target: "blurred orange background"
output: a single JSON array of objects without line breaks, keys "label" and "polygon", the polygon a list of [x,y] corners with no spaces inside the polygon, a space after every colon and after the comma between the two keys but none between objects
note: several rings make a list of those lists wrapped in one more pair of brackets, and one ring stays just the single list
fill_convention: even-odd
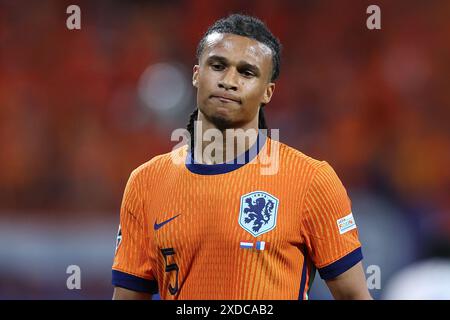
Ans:
[{"label": "blurred orange background", "polygon": [[[168,152],[177,142],[170,141],[171,132],[187,123],[189,114],[195,106],[195,91],[191,84],[192,67],[196,63],[195,49],[204,32],[215,20],[236,11],[260,17],[283,43],[281,72],[272,101],[265,109],[269,128],[280,128],[280,140],[315,158],[327,160],[335,169],[346,187],[353,202],[355,219],[359,225],[366,265],[380,265],[382,274],[382,287],[370,291],[375,298],[381,298],[394,275],[417,261],[449,256],[450,224],[450,1],[237,1],[213,2],[204,0],[138,1],[46,1],[0,1],[0,197],[0,299],[110,299],[112,292],[110,274],[122,193],[131,170],[158,154]],[[66,268],[74,263],[82,269],[82,290],[66,289]],[[81,30],[68,30],[66,7],[76,3],[81,9]],[[376,3],[381,9],[381,30],[368,30],[366,7]],[[327,299],[331,297],[317,276],[311,299]]]}]

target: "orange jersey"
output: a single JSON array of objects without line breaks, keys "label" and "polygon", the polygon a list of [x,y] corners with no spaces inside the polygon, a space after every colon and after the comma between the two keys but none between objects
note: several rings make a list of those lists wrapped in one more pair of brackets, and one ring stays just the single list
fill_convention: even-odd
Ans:
[{"label": "orange jersey", "polygon": [[[193,163],[186,146],[154,158],[133,171],[126,186],[121,208],[119,233],[113,267],[113,285],[137,291],[160,293],[161,299],[306,299],[317,268],[322,279],[331,279],[346,271],[362,259],[361,247],[355,222],[351,213],[351,204],[345,189],[334,171],[328,163],[315,160],[288,146],[269,138],[265,138],[260,150],[254,146],[247,151],[247,162],[239,165],[222,164],[210,165]],[[278,150],[278,168],[275,174],[261,174],[262,158],[269,151]],[[174,155],[186,160],[174,162]]]}]

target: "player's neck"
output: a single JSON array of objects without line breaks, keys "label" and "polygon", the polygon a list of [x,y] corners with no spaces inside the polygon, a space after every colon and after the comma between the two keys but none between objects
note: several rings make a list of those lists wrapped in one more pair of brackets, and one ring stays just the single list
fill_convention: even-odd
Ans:
[{"label": "player's neck", "polygon": [[[218,129],[213,123],[207,120],[201,112],[199,112],[198,119],[198,123],[195,127],[196,135],[195,145],[200,145],[201,148],[194,147],[194,152],[201,152],[201,158],[197,154],[195,159],[201,159],[201,164],[217,164],[226,162],[230,162],[237,158],[240,154],[245,153],[253,145],[257,143],[258,133],[258,115],[250,122],[238,128],[223,130]],[[217,135],[220,131],[221,137],[217,140]],[[210,152],[213,148],[215,152]]]}]

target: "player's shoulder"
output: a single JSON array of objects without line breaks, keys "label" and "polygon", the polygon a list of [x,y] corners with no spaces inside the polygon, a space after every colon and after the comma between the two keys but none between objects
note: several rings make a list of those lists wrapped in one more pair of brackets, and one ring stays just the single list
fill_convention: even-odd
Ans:
[{"label": "player's shoulder", "polygon": [[310,156],[297,149],[282,142],[271,140],[279,145],[280,153],[283,162],[289,162],[291,167],[299,167],[312,170],[313,171],[320,171],[325,169],[330,166],[327,161],[317,159]]},{"label": "player's shoulder", "polygon": [[287,174],[295,176],[299,178],[299,181],[309,184],[315,184],[318,190],[323,190],[342,184],[342,183],[338,175],[332,166],[326,160],[319,160],[307,155],[295,148],[280,142],[280,153],[282,160],[284,163],[284,167],[288,169]]},{"label": "player's shoulder", "polygon": [[179,167],[180,165],[184,165],[184,161],[187,150],[187,145],[184,145],[169,152],[162,154],[157,155],[147,161],[143,163],[133,170],[131,174],[131,178],[138,179],[149,177],[153,179],[158,175],[164,176],[171,169]]},{"label": "player's shoulder", "polygon": [[[313,183],[319,186],[328,187],[331,185],[343,184],[339,176],[333,167],[326,161],[317,159],[307,155],[295,148],[280,142],[280,152],[284,162],[285,162],[285,167],[290,169],[295,168],[294,172],[289,172],[289,174],[293,174],[299,178],[299,181],[303,181],[308,184]],[[292,161],[293,163],[288,163]]]}]

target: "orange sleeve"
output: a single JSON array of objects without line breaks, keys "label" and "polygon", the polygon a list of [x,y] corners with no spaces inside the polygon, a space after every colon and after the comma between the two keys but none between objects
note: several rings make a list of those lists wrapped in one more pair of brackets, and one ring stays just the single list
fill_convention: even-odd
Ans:
[{"label": "orange sleeve", "polygon": [[304,206],[303,225],[303,237],[309,255],[319,272],[320,276],[324,279],[331,279],[346,271],[357,263],[362,259],[361,244],[358,238],[358,232],[351,208],[351,202],[344,187],[332,167],[327,162],[323,162],[318,168],[306,194]]},{"label": "orange sleeve", "polygon": [[136,291],[156,293],[156,283],[150,261],[150,240],[149,233],[143,221],[143,203],[140,194],[137,171],[135,170],[130,176],[125,189],[120,211],[120,222],[112,271],[112,281],[113,285]]}]

